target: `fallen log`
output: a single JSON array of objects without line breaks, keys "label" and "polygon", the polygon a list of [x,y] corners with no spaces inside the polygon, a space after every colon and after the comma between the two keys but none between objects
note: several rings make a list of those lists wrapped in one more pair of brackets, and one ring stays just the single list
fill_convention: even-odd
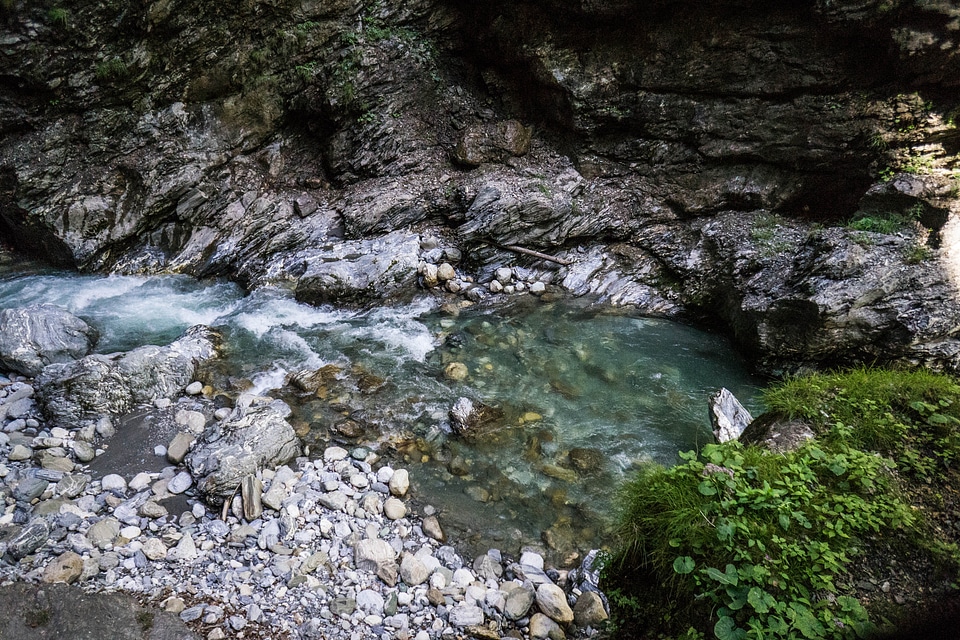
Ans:
[{"label": "fallen log", "polygon": [[501,248],[506,250],[534,257],[556,263],[564,266],[568,266],[574,262],[574,260],[562,258],[540,252],[535,250],[529,249],[515,245],[501,245]]}]

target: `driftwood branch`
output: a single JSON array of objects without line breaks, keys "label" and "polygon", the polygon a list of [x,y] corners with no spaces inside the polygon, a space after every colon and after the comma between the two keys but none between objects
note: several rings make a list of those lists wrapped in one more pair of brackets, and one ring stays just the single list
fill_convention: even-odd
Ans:
[{"label": "driftwood branch", "polygon": [[534,257],[556,263],[567,267],[575,261],[550,255],[537,251],[514,245],[502,245],[501,248],[506,250]]}]

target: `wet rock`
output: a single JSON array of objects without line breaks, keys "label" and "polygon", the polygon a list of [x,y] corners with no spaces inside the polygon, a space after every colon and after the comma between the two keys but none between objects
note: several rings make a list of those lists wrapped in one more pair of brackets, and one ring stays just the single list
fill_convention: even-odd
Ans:
[{"label": "wet rock", "polygon": [[219,502],[234,493],[244,476],[254,474],[260,469],[273,468],[287,462],[301,453],[302,446],[292,427],[285,419],[292,413],[286,404],[278,400],[271,401],[245,396],[239,404],[230,420],[209,425],[184,462],[196,480],[198,490],[212,500]]},{"label": "wet rock", "polygon": [[299,257],[305,268],[296,285],[296,296],[298,300],[316,304],[331,302],[344,303],[355,303],[394,297],[415,287],[419,260],[419,236],[403,231],[397,231],[379,238],[338,243],[325,249],[316,249],[303,252]]},{"label": "wet rock", "polygon": [[73,362],[48,365],[36,379],[42,409],[52,424],[70,428],[78,428],[95,423],[105,416],[118,416],[128,413],[135,405],[151,403],[157,398],[170,397],[182,391],[193,378],[196,367],[201,363],[215,356],[219,337],[211,330],[200,325],[189,329],[176,341],[165,347],[149,345],[124,353],[108,355],[94,354]]},{"label": "wet rock", "polygon": [[568,453],[568,458],[572,467],[577,471],[584,474],[598,472],[602,467],[605,459],[603,453],[595,449],[585,448],[573,448]]},{"label": "wet rock", "polygon": [[745,409],[731,392],[723,387],[709,399],[710,418],[716,440],[720,443],[738,439],[753,419],[749,412]]},{"label": "wet rock", "polygon": [[449,413],[452,428],[455,433],[461,436],[470,438],[479,437],[494,423],[503,417],[503,410],[465,397],[461,397],[455,403]]},{"label": "wet rock", "polygon": [[450,362],[444,369],[444,377],[450,380],[458,382],[466,379],[469,375],[469,371],[465,364],[458,362]]},{"label": "wet rock", "polygon": [[31,377],[37,376],[46,365],[53,363],[66,363],[87,355],[97,340],[97,332],[85,322],[62,308],[51,304],[41,304],[25,307],[0,310],[0,363],[6,368]]}]

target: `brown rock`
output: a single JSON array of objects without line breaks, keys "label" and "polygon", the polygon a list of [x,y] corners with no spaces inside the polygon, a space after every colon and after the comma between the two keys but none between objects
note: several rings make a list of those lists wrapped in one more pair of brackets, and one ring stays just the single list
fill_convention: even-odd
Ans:
[{"label": "brown rock", "polygon": [[49,563],[44,570],[42,576],[42,580],[47,583],[57,583],[61,582],[71,584],[78,580],[83,571],[83,561],[82,557],[71,551],[64,553]]},{"label": "brown rock", "polygon": [[469,127],[464,130],[452,155],[455,162],[472,167],[487,162],[502,162],[511,157],[524,155],[529,151],[532,134],[532,129],[524,126],[515,119],[500,122],[479,124]]},{"label": "brown rock", "polygon": [[590,591],[586,591],[581,594],[573,608],[574,617],[574,621],[578,627],[582,628],[591,627],[596,627],[600,624],[608,619],[608,615],[604,607],[602,599],[597,593]]}]

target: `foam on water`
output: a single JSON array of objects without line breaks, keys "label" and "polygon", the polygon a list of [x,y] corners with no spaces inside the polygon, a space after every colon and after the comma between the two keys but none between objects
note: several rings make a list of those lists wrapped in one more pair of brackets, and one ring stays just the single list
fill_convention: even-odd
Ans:
[{"label": "foam on water", "polygon": [[259,339],[277,327],[282,327],[300,330],[322,327],[331,330],[336,330],[340,324],[350,319],[354,314],[348,311],[335,310],[330,307],[316,307],[299,302],[292,298],[289,293],[283,290],[270,288],[257,290],[246,299],[244,305],[227,319],[228,323],[246,330]]}]

